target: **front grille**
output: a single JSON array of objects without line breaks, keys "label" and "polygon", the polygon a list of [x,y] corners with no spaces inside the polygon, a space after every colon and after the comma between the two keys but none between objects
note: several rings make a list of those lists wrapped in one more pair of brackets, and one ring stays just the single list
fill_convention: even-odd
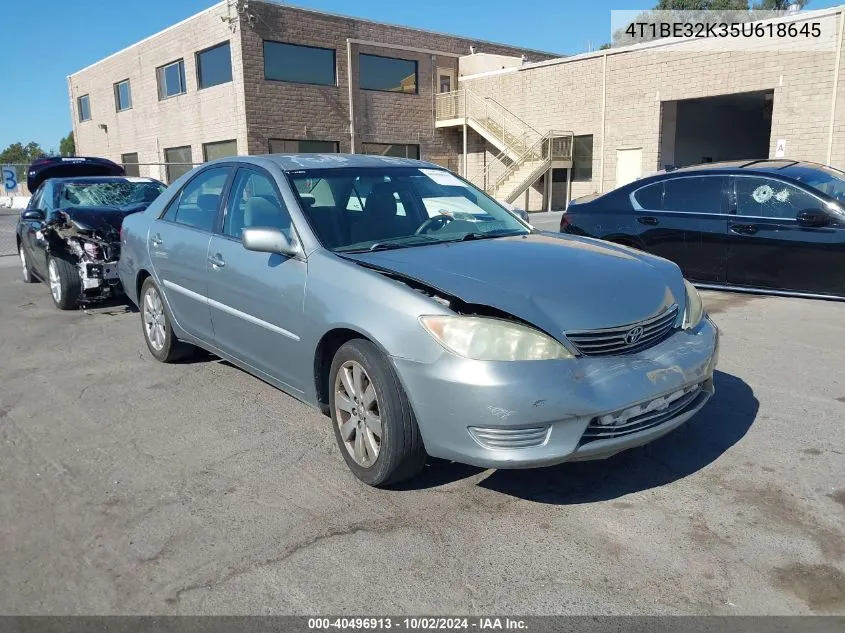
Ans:
[{"label": "front grille", "polygon": [[582,437],[580,445],[593,441],[620,437],[655,427],[667,422],[700,405],[707,395],[703,390],[703,384],[696,384],[674,394],[606,415],[593,418],[590,422]]},{"label": "front grille", "polygon": [[544,444],[548,436],[550,428],[548,425],[543,427],[517,428],[470,427],[468,429],[472,437],[485,448],[496,449],[514,449],[535,447]]},{"label": "front grille", "polygon": [[[655,316],[643,321],[623,326],[603,329],[570,331],[564,332],[567,338],[582,355],[599,356],[626,354],[642,350],[652,346],[664,339],[674,328],[674,324],[678,314],[678,306],[674,304],[667,309]],[[632,334],[639,330],[639,337],[634,340]]]}]

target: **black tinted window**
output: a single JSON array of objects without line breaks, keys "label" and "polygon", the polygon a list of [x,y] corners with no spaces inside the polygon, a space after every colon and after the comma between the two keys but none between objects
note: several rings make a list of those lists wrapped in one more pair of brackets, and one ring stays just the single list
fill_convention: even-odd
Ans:
[{"label": "black tinted window", "polygon": [[200,89],[232,81],[232,72],[230,46],[228,42],[196,54],[198,85]]},{"label": "black tinted window", "polygon": [[335,60],[335,49],[329,49],[266,41],[264,41],[264,64],[265,78],[271,80],[324,85],[336,85]]},{"label": "black tinted window", "polygon": [[664,193],[662,209],[666,211],[674,211],[717,214],[722,212],[723,187],[725,178],[718,176],[702,176],[677,178],[664,181]]},{"label": "black tinted window", "polygon": [[361,89],[407,93],[413,94],[417,92],[417,61],[371,55],[359,54],[359,83]]},{"label": "black tinted window", "polygon": [[208,231],[213,229],[217,215],[223,190],[229,173],[229,168],[213,168],[205,171],[191,180],[183,189],[175,205],[175,210],[168,209],[165,218],[183,224]]},{"label": "black tinted window", "polygon": [[796,187],[778,180],[761,177],[743,177],[737,176],[735,184],[737,215],[744,216],[784,219],[795,219],[799,211],[806,210],[818,210],[822,208],[822,203],[817,199]]},{"label": "black tinted window", "polygon": [[634,193],[634,197],[637,202],[643,209],[650,210],[662,210],[663,186],[663,182],[659,182],[643,188]]}]

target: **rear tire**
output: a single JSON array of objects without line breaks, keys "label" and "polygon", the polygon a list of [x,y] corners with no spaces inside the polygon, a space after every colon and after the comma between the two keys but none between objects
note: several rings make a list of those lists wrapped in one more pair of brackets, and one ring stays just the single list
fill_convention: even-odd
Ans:
[{"label": "rear tire", "polygon": [[152,278],[148,277],[143,283],[139,297],[139,310],[141,317],[142,332],[148,348],[153,357],[161,362],[168,363],[174,362],[186,357],[193,351],[194,347],[177,339],[172,330],[171,319],[159,290]]},{"label": "rear tire", "polygon": [[414,477],[424,466],[426,455],[413,410],[394,370],[380,350],[372,343],[363,339],[354,339],[342,345],[335,355],[330,371],[329,392],[330,412],[337,443],[350,470],[363,482],[372,486],[386,486]]},{"label": "rear tire", "polygon": [[22,267],[22,276],[24,283],[37,283],[38,281],[33,274],[28,257],[22,244],[18,245],[19,256]]},{"label": "rear tire", "polygon": [[54,303],[60,310],[70,310],[78,307],[81,296],[81,282],[77,266],[61,254],[53,254],[48,257],[48,278]]}]

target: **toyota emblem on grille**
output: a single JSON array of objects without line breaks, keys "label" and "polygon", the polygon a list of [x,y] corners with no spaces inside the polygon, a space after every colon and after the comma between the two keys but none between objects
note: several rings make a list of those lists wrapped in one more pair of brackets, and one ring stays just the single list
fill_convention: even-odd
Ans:
[{"label": "toyota emblem on grille", "polygon": [[637,343],[642,337],[644,333],[644,330],[642,326],[638,326],[629,330],[625,335],[624,339],[626,344],[633,345]]}]

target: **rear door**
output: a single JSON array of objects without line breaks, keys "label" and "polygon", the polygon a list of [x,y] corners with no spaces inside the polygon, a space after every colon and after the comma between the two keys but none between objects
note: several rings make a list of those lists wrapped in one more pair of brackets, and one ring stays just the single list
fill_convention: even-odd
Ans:
[{"label": "rear door", "polygon": [[196,174],[173,199],[161,217],[152,223],[148,236],[148,247],[153,265],[175,321],[186,332],[212,344],[214,339],[208,303],[207,274],[208,249],[213,229],[216,225],[221,202],[233,169],[227,166],[208,168]]},{"label": "rear door", "polygon": [[[845,227],[837,215],[829,212],[825,201],[802,188],[785,181],[760,175],[738,175],[733,178],[734,195],[728,228],[729,244],[728,269],[728,282],[737,285],[788,291],[845,295],[845,270],[841,264],[845,259]],[[809,227],[800,225],[797,218],[799,211],[816,210],[830,216],[830,224],[822,227]]]},{"label": "rear door", "polygon": [[679,175],[635,190],[631,195],[639,237],[648,251],[677,263],[687,278],[704,282],[719,282],[725,280],[727,259],[726,229],[727,221],[727,199],[728,177],[717,175],[685,176]]}]

